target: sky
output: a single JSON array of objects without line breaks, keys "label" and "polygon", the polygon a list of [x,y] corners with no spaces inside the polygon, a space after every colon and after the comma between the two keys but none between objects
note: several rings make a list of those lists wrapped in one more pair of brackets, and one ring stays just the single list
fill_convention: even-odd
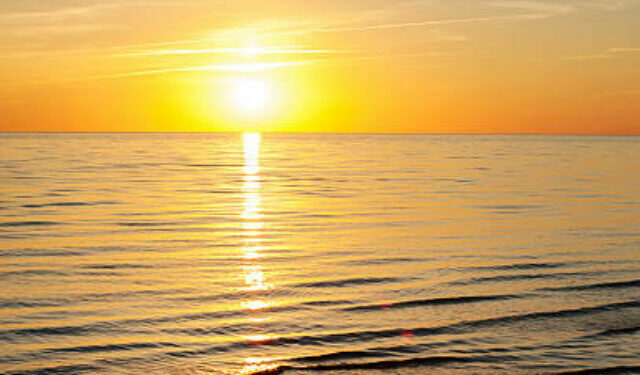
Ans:
[{"label": "sky", "polygon": [[632,134],[640,135],[640,0],[281,0],[277,1],[237,0],[1,0],[0,19],[0,131],[282,131],[305,132]]}]

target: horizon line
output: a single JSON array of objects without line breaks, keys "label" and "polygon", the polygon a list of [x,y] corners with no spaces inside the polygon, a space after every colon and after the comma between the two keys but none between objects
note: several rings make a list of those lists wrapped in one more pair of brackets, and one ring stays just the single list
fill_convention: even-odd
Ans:
[{"label": "horizon line", "polygon": [[581,136],[604,137],[639,137],[640,133],[632,133],[628,134],[624,133],[541,133],[531,132],[513,133],[491,132],[484,133],[482,132],[387,132],[342,132],[320,131],[227,131],[130,131],[40,131],[0,130],[0,134],[224,134],[241,133],[282,134],[321,134],[344,135],[474,135],[531,136]]}]

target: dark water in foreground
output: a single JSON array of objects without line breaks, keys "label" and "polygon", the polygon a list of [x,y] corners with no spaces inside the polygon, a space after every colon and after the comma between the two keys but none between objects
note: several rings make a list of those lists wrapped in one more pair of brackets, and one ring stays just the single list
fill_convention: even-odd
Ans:
[{"label": "dark water in foreground", "polygon": [[162,134],[0,134],[0,374],[231,374],[273,369],[292,374],[325,371],[349,374],[366,372],[443,374],[546,373],[599,369],[596,373],[640,373],[640,340],[640,137],[317,135]]}]

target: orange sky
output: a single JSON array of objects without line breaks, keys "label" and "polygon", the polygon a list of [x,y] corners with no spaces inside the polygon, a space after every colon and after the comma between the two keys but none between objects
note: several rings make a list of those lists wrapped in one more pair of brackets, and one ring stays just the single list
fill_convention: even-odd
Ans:
[{"label": "orange sky", "polygon": [[[0,131],[302,131],[359,132],[640,134],[640,0],[343,0],[339,1],[171,0],[4,0],[0,12]],[[232,98],[235,88],[245,79],[268,87],[269,99],[264,108],[256,112],[242,110]]]}]

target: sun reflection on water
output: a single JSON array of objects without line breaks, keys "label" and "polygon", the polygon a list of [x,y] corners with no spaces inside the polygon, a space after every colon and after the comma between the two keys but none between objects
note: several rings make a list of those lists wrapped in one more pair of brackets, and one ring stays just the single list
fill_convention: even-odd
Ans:
[{"label": "sun reflection on water", "polygon": [[253,300],[249,301],[244,301],[241,303],[244,308],[248,310],[263,310],[271,306],[272,305],[271,301],[256,300]]},{"label": "sun reflection on water", "polygon": [[260,170],[259,164],[259,160],[261,137],[261,133],[244,133],[243,138],[244,154],[245,162],[244,167],[245,181],[255,181],[258,175]]},{"label": "sun reflection on water", "polygon": [[[261,135],[257,133],[243,133],[243,140],[244,151],[243,186],[242,191],[243,197],[241,217],[242,221],[242,232],[244,239],[244,245],[242,249],[242,256],[245,262],[242,268],[242,276],[245,286],[241,289],[249,294],[246,299],[241,302],[241,306],[251,314],[247,320],[256,328],[244,336],[249,345],[260,345],[277,339],[263,330],[269,319],[265,314],[275,303],[264,294],[273,287],[267,282],[263,267],[258,261],[261,257],[265,247],[261,245],[262,240],[261,236],[264,225],[261,212],[262,196],[262,187],[260,175],[260,151]],[[279,365],[271,359],[246,358],[247,364],[240,370],[240,374],[250,374],[258,372],[269,372],[277,369]]]},{"label": "sun reflection on water", "polygon": [[277,364],[252,363],[254,364],[247,364],[238,374],[244,375],[257,374],[255,373],[267,374],[271,373],[274,374],[278,373],[278,369],[281,367]]},{"label": "sun reflection on water", "polygon": [[[245,290],[250,291],[262,291],[267,290],[272,286],[265,282],[265,278],[264,274],[262,270],[262,266],[258,265],[248,265],[243,268],[243,271],[246,285]],[[247,258],[252,260],[257,258],[251,254]]]},{"label": "sun reflection on water", "polygon": [[[244,262],[241,275],[244,281],[243,291],[247,293],[247,298],[241,302],[241,306],[250,313],[248,320],[254,325],[254,329],[245,336],[248,343],[252,345],[258,345],[273,340],[272,336],[267,333],[264,328],[269,319],[265,314],[276,303],[264,295],[273,287],[267,282],[263,266],[257,262],[262,256],[265,247],[261,245],[262,240],[261,236],[264,225],[261,212],[262,196],[262,187],[260,173],[260,151],[261,135],[257,133],[244,133],[243,138],[244,154],[243,183],[242,192],[243,196],[241,216],[242,222],[241,228],[244,239],[244,245],[242,249],[242,255]],[[251,373],[268,369],[274,365],[266,365],[253,359],[239,373]]]}]

